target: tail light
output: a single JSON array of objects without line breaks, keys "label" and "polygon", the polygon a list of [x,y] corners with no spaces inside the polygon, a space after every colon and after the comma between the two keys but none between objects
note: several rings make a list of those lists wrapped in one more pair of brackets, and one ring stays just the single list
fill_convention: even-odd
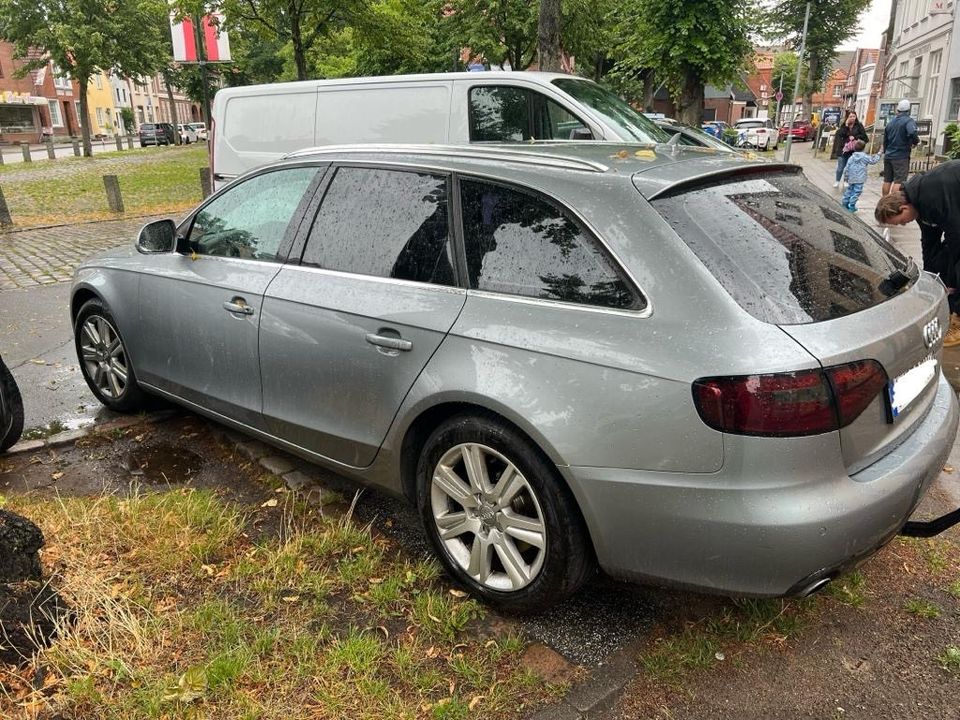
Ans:
[{"label": "tail light", "polygon": [[760,128],[756,130],[756,134],[760,135],[765,134],[766,134],[767,130],[762,128]]},{"label": "tail light", "polygon": [[887,376],[881,365],[872,359],[820,369],[771,374],[705,378],[693,382],[694,403],[703,421],[713,429],[733,434],[782,437],[812,435],[838,430],[851,424],[870,404],[887,383]]}]

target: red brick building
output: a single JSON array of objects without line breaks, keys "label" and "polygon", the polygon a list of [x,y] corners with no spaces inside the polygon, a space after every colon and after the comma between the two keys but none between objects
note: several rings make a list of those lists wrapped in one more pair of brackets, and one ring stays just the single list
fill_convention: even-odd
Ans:
[{"label": "red brick building", "polygon": [[0,143],[36,142],[46,135],[74,136],[80,133],[79,93],[76,84],[68,78],[62,77],[51,63],[37,70],[27,72],[23,77],[19,77],[19,71],[25,63],[14,58],[14,49],[11,43],[0,41]]}]

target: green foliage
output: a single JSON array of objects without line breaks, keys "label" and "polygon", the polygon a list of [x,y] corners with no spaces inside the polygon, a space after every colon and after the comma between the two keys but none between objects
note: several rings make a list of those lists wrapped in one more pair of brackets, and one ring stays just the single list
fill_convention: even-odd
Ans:
[{"label": "green foliage", "polygon": [[444,18],[450,33],[459,39],[461,46],[470,48],[475,58],[481,59],[490,65],[502,67],[508,64],[513,70],[525,70],[536,58],[538,13],[538,4],[520,0],[454,0],[450,5],[451,12]]},{"label": "green foliage", "polygon": [[949,138],[950,143],[944,143],[949,145],[946,150],[946,155],[951,159],[960,159],[960,127],[957,123],[951,122],[944,127],[944,132],[945,138]]},{"label": "green foliage", "polygon": [[124,127],[124,130],[128,133],[132,133],[135,129],[135,116],[132,108],[128,107],[121,107],[120,112]]},{"label": "green foliage", "polygon": [[720,85],[733,81],[745,68],[753,49],[748,36],[753,3],[734,0],[687,0],[683,2],[664,3],[659,0],[626,0],[621,7],[615,32],[618,38],[615,48],[616,63],[614,74],[620,77],[637,77],[648,68],[656,68],[656,76],[669,90],[683,121],[693,124],[700,122],[703,104],[703,86],[708,83]]}]

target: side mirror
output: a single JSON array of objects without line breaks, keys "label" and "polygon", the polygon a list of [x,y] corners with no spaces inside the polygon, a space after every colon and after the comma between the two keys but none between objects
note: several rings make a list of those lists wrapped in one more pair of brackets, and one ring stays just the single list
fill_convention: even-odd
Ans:
[{"label": "side mirror", "polygon": [[593,140],[593,133],[586,127],[578,127],[571,130],[569,136],[569,140]]},{"label": "side mirror", "polygon": [[176,249],[177,241],[176,225],[173,220],[165,219],[149,223],[141,229],[136,244],[138,252],[146,254],[171,253]]}]

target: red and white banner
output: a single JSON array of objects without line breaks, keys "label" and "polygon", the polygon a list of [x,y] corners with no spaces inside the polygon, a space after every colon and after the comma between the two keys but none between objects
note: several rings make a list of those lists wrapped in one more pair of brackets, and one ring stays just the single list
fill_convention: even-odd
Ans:
[{"label": "red and white banner", "polygon": [[[201,33],[206,60],[213,62],[231,61],[229,40],[227,32],[219,29],[223,21],[223,14],[215,13],[211,15],[205,15],[201,21]],[[197,52],[197,35],[194,24],[190,18],[185,18],[179,23],[171,14],[171,26],[174,60],[178,62],[195,62],[199,60]]]}]

